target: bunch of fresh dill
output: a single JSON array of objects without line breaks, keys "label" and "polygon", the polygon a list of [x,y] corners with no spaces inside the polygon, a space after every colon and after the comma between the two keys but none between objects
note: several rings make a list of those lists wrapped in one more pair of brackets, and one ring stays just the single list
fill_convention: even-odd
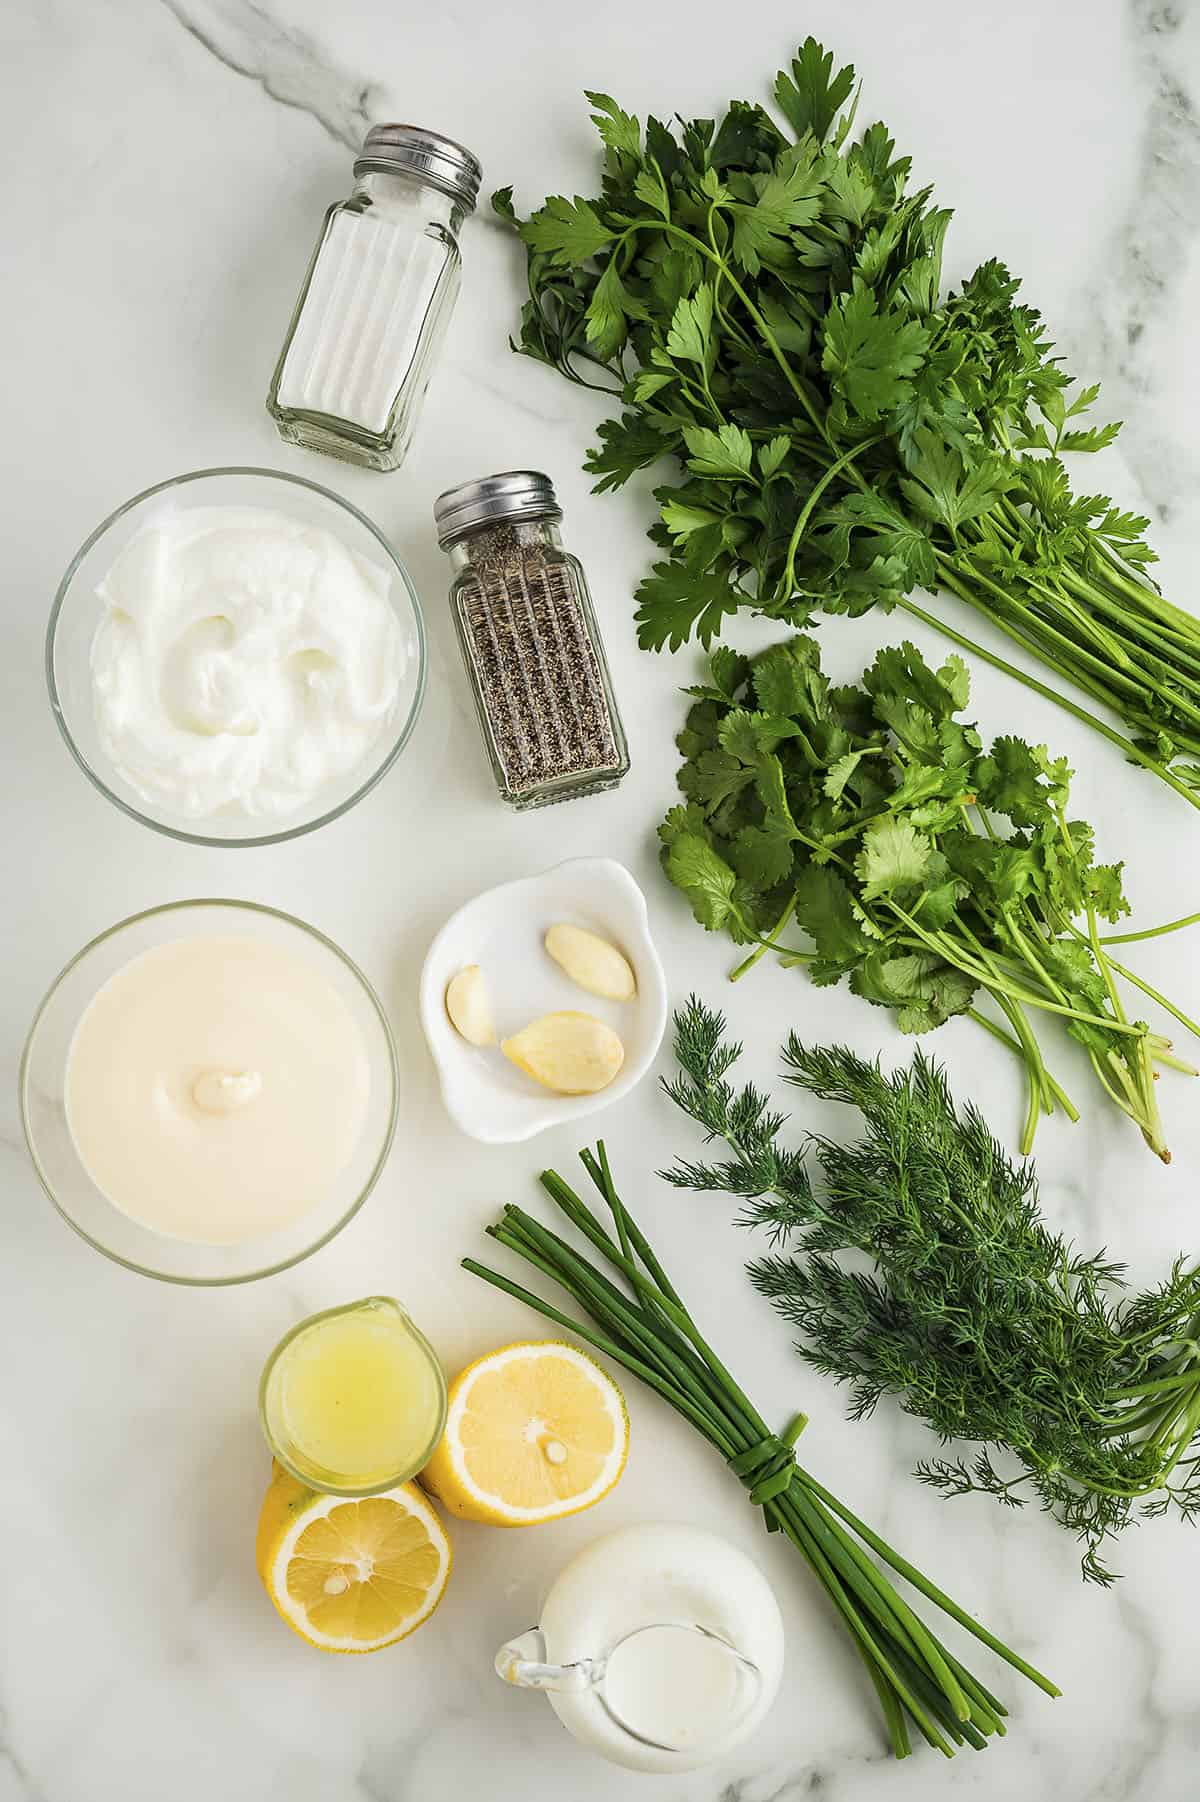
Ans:
[{"label": "bunch of fresh dill", "polygon": [[975,1107],[956,1108],[941,1069],[918,1051],[911,1067],[890,1075],[844,1048],[808,1048],[792,1034],[783,1050],[785,1081],[817,1097],[856,1106],[866,1127],[862,1140],[849,1146],[812,1134],[801,1149],[782,1142],[784,1118],[752,1084],[736,1090],[728,1078],[742,1047],[725,1039],[725,1019],[692,998],[675,1020],[680,1077],[666,1086],[673,1100],[731,1154],[721,1162],[679,1162],[664,1176],[677,1186],[743,1197],[745,1224],[768,1227],[780,1249],[748,1266],[753,1283],[800,1332],[797,1348],[808,1363],[850,1386],[852,1417],[866,1417],[882,1395],[892,1395],[947,1442],[975,1442],[975,1458],[939,1457],[920,1463],[918,1477],[949,1494],[981,1490],[1012,1506],[1032,1498],[1084,1541],[1083,1575],[1104,1585],[1113,1579],[1099,1556],[1105,1542],[1136,1518],[1176,1508],[1186,1520],[1200,1519],[1200,1273],[1178,1260],[1162,1284],[1134,1296],[1122,1290],[1121,1267],[1100,1255],[1082,1257],[1040,1217],[1035,1167],[1011,1162]]}]

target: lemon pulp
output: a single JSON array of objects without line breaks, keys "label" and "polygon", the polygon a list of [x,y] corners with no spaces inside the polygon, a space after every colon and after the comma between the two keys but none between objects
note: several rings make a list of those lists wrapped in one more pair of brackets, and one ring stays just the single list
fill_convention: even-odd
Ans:
[{"label": "lemon pulp", "polygon": [[628,1448],[628,1419],[619,1389],[596,1363],[573,1346],[555,1342],[523,1342],[491,1352],[459,1375],[451,1386],[446,1430],[420,1480],[456,1516],[503,1526],[533,1525],[587,1508],[607,1494],[622,1474]]}]

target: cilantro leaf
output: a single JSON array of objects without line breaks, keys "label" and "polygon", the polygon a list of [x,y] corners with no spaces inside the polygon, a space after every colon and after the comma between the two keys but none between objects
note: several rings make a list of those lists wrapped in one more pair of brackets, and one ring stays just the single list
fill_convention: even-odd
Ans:
[{"label": "cilantro leaf", "polygon": [[872,822],[863,835],[862,848],[855,862],[855,871],[862,885],[863,899],[867,901],[920,885],[927,874],[933,854],[931,842],[905,819],[886,818]]},{"label": "cilantro leaf", "polygon": [[869,952],[869,942],[855,918],[849,889],[841,876],[827,865],[808,864],[798,874],[795,887],[795,913],[797,921],[812,940],[823,963],[828,966],[849,969]]},{"label": "cilantro leaf", "polygon": [[1114,925],[1133,911],[1123,892],[1122,879],[1124,864],[1119,862],[1114,864],[1096,865],[1090,870],[1087,883],[1088,896],[1095,911],[1103,919]]},{"label": "cilantro leaf", "polygon": [[980,759],[976,771],[977,791],[981,802],[990,810],[1004,814],[1019,826],[1037,825],[1051,818],[1051,804],[1042,782],[1043,766],[1026,742],[1011,736],[1002,736],[994,742],[989,756]]},{"label": "cilantro leaf", "polygon": [[789,803],[785,776],[778,756],[768,753],[758,757],[755,775],[755,789],[763,805],[766,830],[790,841],[796,838],[796,829]]},{"label": "cilantro leaf", "polygon": [[709,930],[716,930],[727,924],[734,912],[733,896],[736,878],[735,872],[713,848],[707,839],[692,831],[684,831],[671,839],[666,851],[665,869],[670,879],[686,896],[699,923]]},{"label": "cilantro leaf", "polygon": [[794,862],[793,844],[787,837],[760,826],[748,825],[738,831],[730,846],[730,856],[739,877],[763,889],[773,888],[791,876]]},{"label": "cilantro leaf", "polygon": [[802,637],[795,637],[772,647],[753,663],[752,680],[759,706],[765,713],[776,716],[798,715],[803,719],[812,718],[824,695],[826,684],[820,670],[819,652],[814,640]]},{"label": "cilantro leaf", "polygon": [[735,708],[726,715],[718,728],[721,746],[744,763],[753,765],[787,739],[798,735],[802,729],[790,719]]},{"label": "cilantro leaf", "polygon": [[845,753],[834,761],[825,775],[822,786],[825,796],[832,800],[840,799],[863,758],[870,755],[870,747],[863,747],[854,751]]},{"label": "cilantro leaf", "polygon": [[882,951],[872,952],[850,976],[852,991],[869,1001],[895,1010],[900,1031],[917,1035],[935,1029],[957,1014],[965,1013],[972,1004],[978,986],[967,974],[927,953],[908,953],[894,957]]}]

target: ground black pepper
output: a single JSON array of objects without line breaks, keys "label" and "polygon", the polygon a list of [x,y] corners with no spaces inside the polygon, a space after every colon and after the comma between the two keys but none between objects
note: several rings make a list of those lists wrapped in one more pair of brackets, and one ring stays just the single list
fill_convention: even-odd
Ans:
[{"label": "ground black pepper", "polygon": [[628,766],[620,728],[611,704],[579,567],[552,542],[542,523],[500,524],[473,532],[465,542],[466,562],[454,592],[459,634],[502,788],[517,805],[532,805],[616,785]]}]

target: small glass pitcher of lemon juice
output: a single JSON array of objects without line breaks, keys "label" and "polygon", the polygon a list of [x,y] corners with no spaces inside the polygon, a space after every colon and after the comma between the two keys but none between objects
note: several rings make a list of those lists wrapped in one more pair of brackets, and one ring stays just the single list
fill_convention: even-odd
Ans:
[{"label": "small glass pitcher of lemon juice", "polygon": [[447,1409],[446,1381],[436,1354],[399,1302],[387,1296],[374,1296],[303,1319],[280,1341],[264,1367],[259,1393],[260,1420],[268,1443],[277,1461],[307,1487],[339,1495],[359,1497],[387,1491],[414,1476],[428,1462],[444,1431]]}]

